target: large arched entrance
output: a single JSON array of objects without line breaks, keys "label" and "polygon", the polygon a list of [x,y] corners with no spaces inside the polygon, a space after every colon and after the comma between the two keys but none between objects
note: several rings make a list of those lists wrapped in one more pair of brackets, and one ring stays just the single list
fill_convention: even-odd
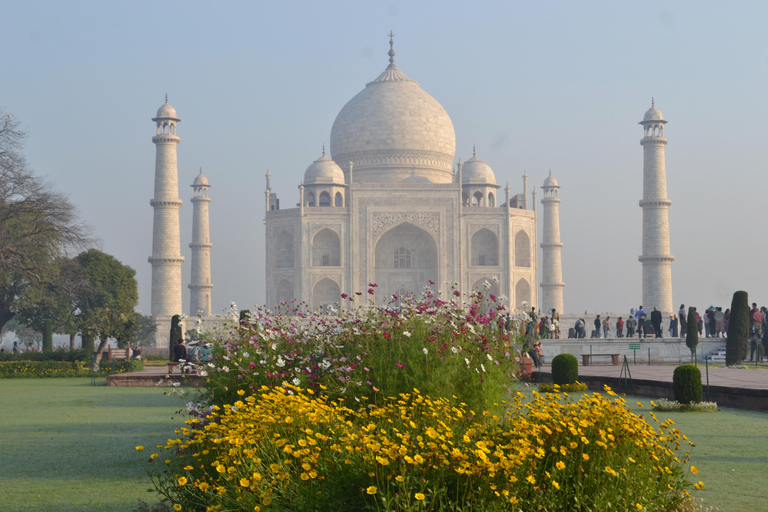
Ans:
[{"label": "large arched entrance", "polygon": [[393,294],[400,295],[405,293],[420,297],[424,287],[429,285],[430,280],[435,283],[439,283],[438,268],[438,256],[437,245],[433,237],[424,230],[410,223],[403,223],[391,229],[381,236],[375,247],[375,280],[378,287],[376,293],[378,302],[388,302]]},{"label": "large arched entrance", "polygon": [[[526,309],[528,312],[531,305],[531,287],[527,280],[522,277],[517,283],[515,287],[515,307],[520,310]],[[527,303],[527,307],[523,305],[523,302]]]}]

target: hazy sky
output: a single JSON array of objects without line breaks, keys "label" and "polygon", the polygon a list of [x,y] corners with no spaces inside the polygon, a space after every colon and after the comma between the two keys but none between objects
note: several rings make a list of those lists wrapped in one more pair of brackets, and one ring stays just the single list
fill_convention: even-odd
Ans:
[{"label": "hazy sky", "polygon": [[331,126],[341,107],[387,66],[388,30],[394,30],[397,67],[440,102],[454,121],[458,157],[467,160],[476,142],[478,155],[495,170],[497,181],[520,193],[524,169],[538,189],[550,170],[560,183],[565,311],[624,311],[640,303],[642,159],[640,120],[653,98],[669,123],[665,129],[670,214],[674,303],[729,305],[733,291],[744,288],[756,302],[766,302],[768,240],[765,209],[768,114],[768,12],[767,2],[383,2],[135,2],[1,2],[4,24],[0,37],[0,102],[29,132],[26,152],[33,167],[67,193],[102,240],[102,249],[138,271],[141,310],[149,314],[153,191],[155,114],[166,93],[180,116],[179,169],[185,314],[188,308],[192,214],[190,185],[201,166],[211,183],[211,218],[213,309],[220,312],[233,300],[242,308],[264,301],[264,175],[269,168],[283,208],[296,204],[302,174],[329,141]]}]

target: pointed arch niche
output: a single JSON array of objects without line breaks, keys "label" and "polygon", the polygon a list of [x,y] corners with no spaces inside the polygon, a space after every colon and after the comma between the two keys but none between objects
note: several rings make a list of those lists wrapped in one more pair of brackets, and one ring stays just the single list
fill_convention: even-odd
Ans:
[{"label": "pointed arch niche", "polygon": [[526,232],[521,230],[515,235],[515,266],[520,267],[531,267],[531,244],[529,236]]},{"label": "pointed arch niche", "polygon": [[314,309],[321,308],[338,303],[340,299],[341,292],[338,284],[334,281],[328,278],[324,278],[316,283],[312,292],[312,308]]},{"label": "pointed arch niche", "polygon": [[516,283],[515,289],[515,307],[520,310],[524,309],[522,303],[527,302],[529,308],[531,304],[531,289],[530,285],[526,279],[522,278]]},{"label": "pointed arch niche", "polygon": [[483,228],[476,232],[471,239],[471,266],[498,266],[499,262],[499,244],[497,235],[487,228]]},{"label": "pointed arch niche", "polygon": [[312,266],[341,266],[340,243],[340,239],[338,234],[330,229],[324,228],[314,235],[312,243]]}]

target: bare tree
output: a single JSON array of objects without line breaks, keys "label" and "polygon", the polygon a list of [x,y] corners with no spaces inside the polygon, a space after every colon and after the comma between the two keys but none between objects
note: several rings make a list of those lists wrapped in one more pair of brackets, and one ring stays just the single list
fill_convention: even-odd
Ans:
[{"label": "bare tree", "polygon": [[95,243],[88,226],[80,222],[76,208],[66,195],[56,190],[48,180],[34,174],[29,168],[23,153],[23,144],[26,135],[15,119],[0,107],[0,328],[8,322],[24,304],[30,304],[40,299],[44,285],[55,283],[58,272],[56,259],[70,251],[86,248]]}]

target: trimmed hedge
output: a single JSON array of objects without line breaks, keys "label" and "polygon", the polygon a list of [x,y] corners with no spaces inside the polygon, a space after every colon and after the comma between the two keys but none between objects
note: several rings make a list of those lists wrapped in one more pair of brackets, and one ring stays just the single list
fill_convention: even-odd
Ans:
[{"label": "trimmed hedge", "polygon": [[[84,361],[40,361],[19,360],[15,361],[0,361],[0,378],[26,378],[49,377],[87,377],[91,375],[89,363]],[[143,361],[115,361],[102,364],[102,370],[97,375],[104,375],[118,373],[124,373],[143,370],[144,366]]]},{"label": "trimmed hedge", "polygon": [[748,296],[746,291],[738,291],[734,293],[731,305],[731,312],[726,341],[726,365],[729,366],[739,364],[746,358],[747,354],[750,325]]},{"label": "trimmed hedge", "polygon": [[578,378],[578,361],[576,357],[570,354],[559,354],[552,360],[551,367],[551,371],[554,384],[562,385],[575,383]]},{"label": "trimmed hedge", "polygon": [[65,348],[58,348],[50,352],[22,352],[18,354],[14,354],[10,351],[0,354],[0,361],[66,361],[70,362],[79,361],[90,361],[93,355],[82,349],[71,351]]},{"label": "trimmed hedge", "polygon": [[694,365],[683,365],[675,368],[673,375],[673,387],[674,397],[676,401],[682,404],[688,404],[701,402],[702,394],[701,371]]}]

